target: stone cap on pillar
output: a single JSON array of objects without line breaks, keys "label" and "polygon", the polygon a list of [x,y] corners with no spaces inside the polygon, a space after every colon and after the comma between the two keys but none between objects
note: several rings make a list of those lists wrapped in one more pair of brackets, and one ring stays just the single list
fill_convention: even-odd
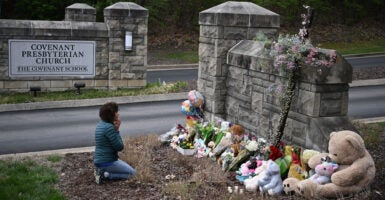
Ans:
[{"label": "stone cap on pillar", "polygon": [[126,16],[132,18],[148,18],[149,14],[147,9],[137,4],[130,2],[119,2],[105,8],[104,11],[104,16],[108,16],[112,17],[117,16]]},{"label": "stone cap on pillar", "polygon": [[[265,50],[263,43],[259,41],[247,40],[243,40],[233,47],[228,53],[228,64],[242,68],[255,70],[258,71],[262,71],[266,73],[278,73],[273,65],[273,58],[269,56],[269,50]],[[301,81],[304,82],[319,84],[346,84],[352,82],[352,67],[339,52],[336,52],[337,59],[335,64],[330,67],[301,66]],[[330,52],[335,50],[325,49],[318,49],[318,51],[323,53],[326,55],[330,54]]]},{"label": "stone cap on pillar", "polygon": [[199,17],[199,25],[217,25],[230,26],[253,27],[259,27],[280,28],[280,16],[273,12],[250,2],[239,2],[229,1],[219,5],[200,12]]},{"label": "stone cap on pillar", "polygon": [[96,9],[89,5],[84,3],[75,3],[65,8],[65,21],[80,21],[95,22],[96,20]]}]

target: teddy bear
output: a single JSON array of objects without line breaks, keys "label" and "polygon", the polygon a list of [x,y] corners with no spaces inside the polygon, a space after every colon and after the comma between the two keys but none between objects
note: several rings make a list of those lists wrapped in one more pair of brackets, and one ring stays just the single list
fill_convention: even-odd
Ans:
[{"label": "teddy bear", "polygon": [[[321,162],[323,163],[317,165],[315,170],[316,174],[315,174],[308,179],[312,180],[319,184],[324,184],[328,182],[330,182],[330,177],[333,172],[338,168],[338,165],[334,163],[330,162]],[[292,176],[287,178],[283,181],[283,189],[286,195],[294,195],[297,187],[297,184],[301,181],[299,180],[303,180],[303,176],[299,177]]]},{"label": "teddy bear", "polygon": [[338,169],[338,164],[331,162],[321,162],[323,163],[319,164],[315,167],[315,172],[317,172],[308,179],[312,180],[318,184],[325,184],[330,182],[332,173],[337,169]]},{"label": "teddy bear", "polygon": [[243,141],[245,133],[244,128],[242,126],[235,124],[236,125],[232,125],[229,129],[229,130],[231,134],[232,144],[239,144]]},{"label": "teddy bear", "polygon": [[280,173],[280,167],[273,161],[268,159],[267,163],[267,167],[265,171],[265,176],[261,179],[258,180],[259,190],[263,193],[267,191],[269,195],[273,195],[272,196],[281,194],[283,190],[283,184]]},{"label": "teddy bear", "polygon": [[331,175],[331,182],[323,185],[320,185],[309,179],[297,182],[296,193],[305,197],[306,198],[335,198],[350,194],[356,193],[368,188],[374,179],[375,173],[375,166],[372,157],[366,149],[363,139],[358,133],[348,130],[342,130],[344,131],[331,132],[328,147],[328,154],[322,153],[316,155],[310,158],[308,163],[310,168],[313,168],[320,163],[325,156],[329,157],[331,161],[337,163],[340,167]]},{"label": "teddy bear", "polygon": [[[313,175],[315,173],[313,169],[309,167],[309,159],[314,156],[320,154],[320,152],[312,149],[306,149],[302,151],[300,157],[300,161],[302,169],[303,174],[303,178],[301,178],[301,180],[306,179]],[[327,153],[325,153],[321,155],[323,156],[327,156]],[[312,165],[315,167],[317,164]]]},{"label": "teddy bear", "polygon": [[237,175],[236,174],[236,179],[242,183],[245,180],[249,178],[254,175],[255,175],[255,170],[262,165],[262,160],[257,159],[255,156],[251,156],[248,161],[242,164],[241,164],[240,168],[236,171]]},{"label": "teddy bear", "polygon": [[286,178],[283,182],[283,192],[284,190],[285,194],[290,195],[294,195],[296,191],[297,185],[300,180],[296,178],[292,177],[288,177],[290,178]]},{"label": "teddy bear", "polygon": [[261,166],[257,167],[254,172],[255,176],[244,180],[243,184],[245,185],[245,189],[248,191],[253,192],[255,192],[259,186],[258,184],[258,180],[263,178],[265,176],[265,172],[267,168],[267,161],[262,160]]}]

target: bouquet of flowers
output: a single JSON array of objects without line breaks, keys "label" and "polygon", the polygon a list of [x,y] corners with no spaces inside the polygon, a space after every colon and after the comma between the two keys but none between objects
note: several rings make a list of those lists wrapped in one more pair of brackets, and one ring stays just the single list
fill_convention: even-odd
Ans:
[{"label": "bouquet of flowers", "polygon": [[321,52],[319,48],[314,47],[308,40],[302,41],[298,35],[286,35],[284,36],[280,35],[277,42],[273,42],[270,54],[274,59],[274,65],[276,68],[281,67],[288,70],[292,70],[306,65],[306,66],[319,67],[323,66],[330,67],[336,62],[337,53],[333,50],[328,54]]}]

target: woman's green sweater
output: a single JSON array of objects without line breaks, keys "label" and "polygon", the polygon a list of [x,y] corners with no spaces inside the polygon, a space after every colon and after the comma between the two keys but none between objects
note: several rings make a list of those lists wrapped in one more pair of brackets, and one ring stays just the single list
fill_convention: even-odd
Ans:
[{"label": "woman's green sweater", "polygon": [[119,157],[117,152],[123,150],[124,146],[122,139],[119,133],[115,131],[114,126],[113,124],[102,121],[100,121],[97,125],[95,131],[95,147],[94,160],[94,164],[101,164],[116,161]]}]

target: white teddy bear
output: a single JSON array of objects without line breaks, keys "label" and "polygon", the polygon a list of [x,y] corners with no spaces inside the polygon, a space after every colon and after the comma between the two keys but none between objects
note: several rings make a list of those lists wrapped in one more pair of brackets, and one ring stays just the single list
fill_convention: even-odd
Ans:
[{"label": "white teddy bear", "polygon": [[255,175],[254,177],[244,180],[245,189],[248,191],[252,192],[256,191],[259,186],[258,184],[258,180],[263,178],[265,175],[265,171],[267,168],[267,161],[262,161],[262,165],[256,168],[255,172],[254,170]]},{"label": "white teddy bear", "polygon": [[267,168],[265,171],[265,176],[261,179],[258,180],[258,184],[261,192],[265,192],[267,191],[269,195],[280,195],[283,191],[283,184],[280,173],[280,169],[278,165],[274,161],[270,160],[268,160],[267,164]]}]

